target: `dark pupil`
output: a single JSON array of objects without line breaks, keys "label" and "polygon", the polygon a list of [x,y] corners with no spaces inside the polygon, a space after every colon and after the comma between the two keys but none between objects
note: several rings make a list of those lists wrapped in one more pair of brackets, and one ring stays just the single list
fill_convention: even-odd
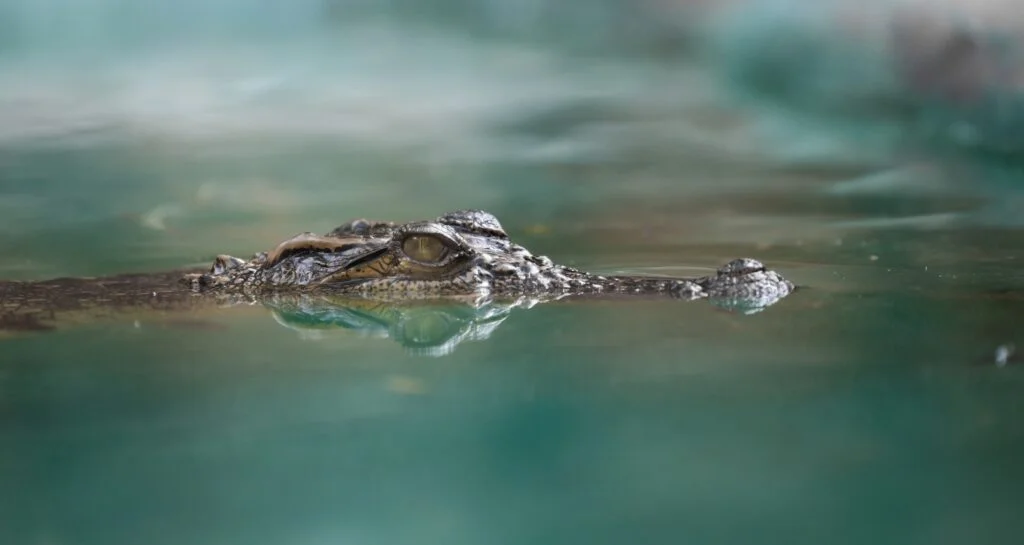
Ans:
[{"label": "dark pupil", "polygon": [[411,258],[418,261],[425,262],[434,262],[439,260],[445,255],[446,247],[441,241],[434,237],[424,236],[411,236],[404,241],[402,246],[403,252]]}]

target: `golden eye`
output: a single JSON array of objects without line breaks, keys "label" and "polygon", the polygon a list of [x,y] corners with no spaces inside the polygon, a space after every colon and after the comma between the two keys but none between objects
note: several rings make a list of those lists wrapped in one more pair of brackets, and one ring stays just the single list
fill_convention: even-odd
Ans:
[{"label": "golden eye", "polygon": [[441,261],[448,254],[448,248],[442,241],[435,237],[414,235],[405,239],[402,244],[402,250],[408,257],[419,262],[430,263]]}]

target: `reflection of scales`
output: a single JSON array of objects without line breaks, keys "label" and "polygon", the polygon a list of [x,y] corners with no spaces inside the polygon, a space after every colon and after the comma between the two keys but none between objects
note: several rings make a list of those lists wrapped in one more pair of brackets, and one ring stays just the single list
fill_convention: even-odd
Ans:
[{"label": "reflection of scales", "polygon": [[346,329],[368,337],[389,338],[400,344],[413,354],[435,357],[451,354],[464,341],[479,341],[487,339],[508,316],[513,308],[533,306],[536,301],[531,299],[520,299],[498,302],[471,298],[464,301],[416,301],[405,304],[390,303],[384,304],[373,300],[348,298],[337,300],[324,296],[301,295],[297,297],[277,297],[266,303],[276,321],[283,326],[296,331],[305,339],[321,340],[326,332],[333,329]]}]

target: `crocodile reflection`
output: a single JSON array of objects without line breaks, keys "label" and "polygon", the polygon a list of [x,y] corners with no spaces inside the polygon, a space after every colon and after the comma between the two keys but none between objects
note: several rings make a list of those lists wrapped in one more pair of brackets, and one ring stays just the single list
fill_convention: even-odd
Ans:
[{"label": "crocodile reflection", "polygon": [[280,325],[298,332],[301,337],[318,340],[342,330],[364,336],[390,340],[399,344],[410,354],[425,356],[441,356],[451,354],[461,343],[486,340],[508,317],[513,309],[533,306],[534,300],[495,301],[461,300],[427,300],[403,303],[385,303],[368,300],[340,299],[323,296],[275,296],[264,302],[274,318]]}]

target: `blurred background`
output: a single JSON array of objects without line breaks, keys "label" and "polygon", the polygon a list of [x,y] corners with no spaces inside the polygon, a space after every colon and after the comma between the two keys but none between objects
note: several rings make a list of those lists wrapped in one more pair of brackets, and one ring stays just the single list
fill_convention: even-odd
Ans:
[{"label": "blurred background", "polygon": [[286,3],[252,0],[193,1],[7,0],[0,2],[0,269],[6,277],[94,273],[182,264],[233,248],[252,253],[290,231],[324,231],[352,217],[430,218],[451,207],[489,207],[519,232],[556,221],[567,238],[607,229],[605,243],[624,236],[634,248],[639,232],[679,241],[729,240],[761,244],[832,242],[854,227],[1017,226],[1019,205],[1016,158],[1021,146],[1017,11],[1011,1],[957,2],[726,0],[656,0],[565,2],[302,0]]},{"label": "blurred background", "polygon": [[192,324],[186,329],[100,327],[0,343],[0,542],[13,544],[442,543],[833,543],[1010,544],[1020,539],[1021,365],[996,366],[995,354],[1022,342],[1024,231],[1024,11],[1016,0],[517,0],[0,0],[0,278],[20,280],[152,271],[207,264],[218,253],[247,257],[301,231],[325,232],[352,218],[415,220],[470,206],[492,211],[517,241],[557,262],[605,272],[704,273],[735,256],[757,257],[807,289],[758,315],[734,317],[694,303],[544,307],[514,314],[489,337],[428,361],[380,338],[344,336],[310,342],[259,314]]}]

